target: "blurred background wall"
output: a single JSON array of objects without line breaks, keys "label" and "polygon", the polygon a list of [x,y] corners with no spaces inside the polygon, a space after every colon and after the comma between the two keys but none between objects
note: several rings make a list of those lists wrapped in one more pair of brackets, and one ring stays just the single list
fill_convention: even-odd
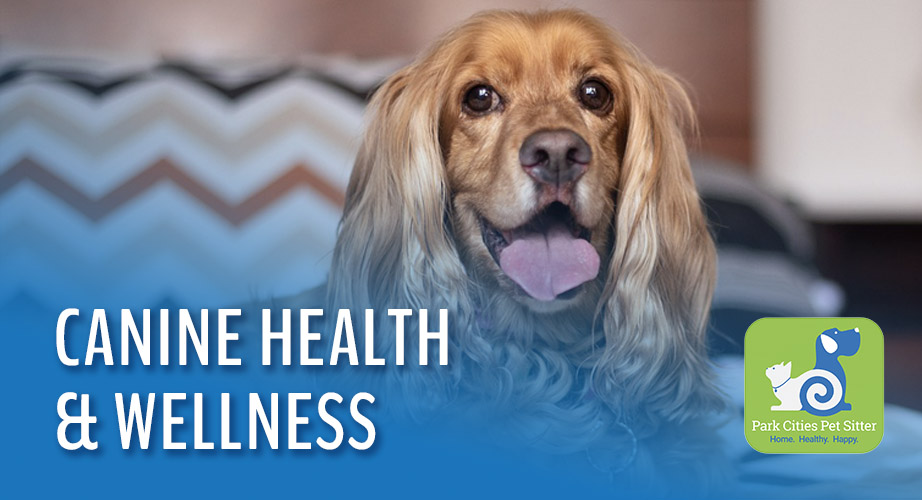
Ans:
[{"label": "blurred background wall", "polygon": [[888,0],[877,2],[862,0],[775,0],[760,2],[755,13],[757,24],[756,63],[758,164],[763,178],[779,191],[790,194],[812,218],[824,220],[866,220],[919,221],[922,217],[922,14],[922,2],[911,0]]},{"label": "blurred background wall", "polygon": [[595,0],[562,2],[517,0],[501,2],[483,0],[445,1],[407,0],[381,1],[343,0],[163,0],[152,2],[129,0],[0,0],[0,49],[23,47],[61,54],[117,56],[121,57],[294,58],[308,53],[343,54],[364,58],[413,55],[450,27],[478,11],[491,8],[527,9],[568,6],[585,9],[617,28],[657,63],[680,75],[689,84],[699,105],[703,150],[748,164],[751,159],[751,77],[752,3],[745,1],[699,1]]}]

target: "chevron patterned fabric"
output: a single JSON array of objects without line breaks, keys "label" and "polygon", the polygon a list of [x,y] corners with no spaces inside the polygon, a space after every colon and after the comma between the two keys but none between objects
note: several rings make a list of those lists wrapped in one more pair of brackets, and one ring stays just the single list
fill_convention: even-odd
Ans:
[{"label": "chevron patterned fabric", "polygon": [[31,60],[0,65],[0,302],[22,299],[48,305],[66,297],[72,307],[94,307],[72,302],[83,300],[140,308],[171,302],[204,307],[292,294],[325,280],[346,185],[360,134],[365,98],[387,72],[340,60],[313,64],[236,67],[167,62],[139,67],[82,61]]}]

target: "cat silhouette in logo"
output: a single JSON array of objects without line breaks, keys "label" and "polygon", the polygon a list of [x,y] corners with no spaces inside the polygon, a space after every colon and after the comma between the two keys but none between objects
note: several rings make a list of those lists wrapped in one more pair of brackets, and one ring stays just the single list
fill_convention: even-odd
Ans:
[{"label": "cat silhouette in logo", "polygon": [[772,384],[773,390],[781,404],[772,407],[772,411],[795,411],[804,410],[816,416],[829,416],[841,411],[851,410],[851,405],[845,401],[846,378],[844,370],[839,361],[839,356],[851,356],[857,353],[860,343],[860,337],[858,329],[842,331],[834,328],[825,331],[818,336],[816,343],[816,364],[814,368],[794,378],[790,377],[791,369],[790,362],[778,364],[766,369],[766,375]]}]

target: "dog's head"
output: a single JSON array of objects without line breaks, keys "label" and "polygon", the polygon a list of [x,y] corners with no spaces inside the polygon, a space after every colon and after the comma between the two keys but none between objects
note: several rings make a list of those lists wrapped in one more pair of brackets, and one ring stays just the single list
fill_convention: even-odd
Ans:
[{"label": "dog's head", "polygon": [[[703,334],[714,278],[714,252],[690,172],[683,137],[684,126],[692,123],[689,102],[680,86],[597,20],[576,10],[532,13],[494,12],[479,14],[447,34],[415,62],[394,75],[378,91],[371,102],[371,117],[351,179],[330,282],[330,300],[339,305],[450,307],[460,322],[473,326],[454,337],[460,352],[486,360],[490,341],[474,326],[477,314],[504,320],[500,329],[549,329],[566,330],[570,361],[593,369],[593,389],[615,409],[631,398],[648,402],[657,414],[697,409],[709,393]],[[529,335],[505,335],[531,347]]]},{"label": "dog's head", "polygon": [[556,13],[529,17],[488,15],[461,29],[445,48],[458,60],[446,83],[440,123],[440,138],[452,200],[453,220],[464,260],[486,283],[536,311],[559,311],[589,296],[598,297],[602,257],[610,257],[621,162],[627,130],[625,73],[606,31],[586,22],[582,16]]},{"label": "dog's head", "polygon": [[851,356],[858,352],[860,344],[860,334],[858,328],[843,331],[833,328],[825,331],[817,337],[816,346],[816,352],[818,356],[825,352],[834,359],[840,356]]}]

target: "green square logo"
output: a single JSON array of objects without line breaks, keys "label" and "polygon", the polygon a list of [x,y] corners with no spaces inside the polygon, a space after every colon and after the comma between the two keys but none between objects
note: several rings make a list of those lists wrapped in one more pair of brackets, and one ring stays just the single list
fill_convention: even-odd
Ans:
[{"label": "green square logo", "polygon": [[883,360],[884,356],[882,332],[877,324],[867,318],[763,318],[753,323],[746,332],[744,343],[744,422],[746,440],[756,450],[763,453],[865,453],[877,447],[883,437]]}]

